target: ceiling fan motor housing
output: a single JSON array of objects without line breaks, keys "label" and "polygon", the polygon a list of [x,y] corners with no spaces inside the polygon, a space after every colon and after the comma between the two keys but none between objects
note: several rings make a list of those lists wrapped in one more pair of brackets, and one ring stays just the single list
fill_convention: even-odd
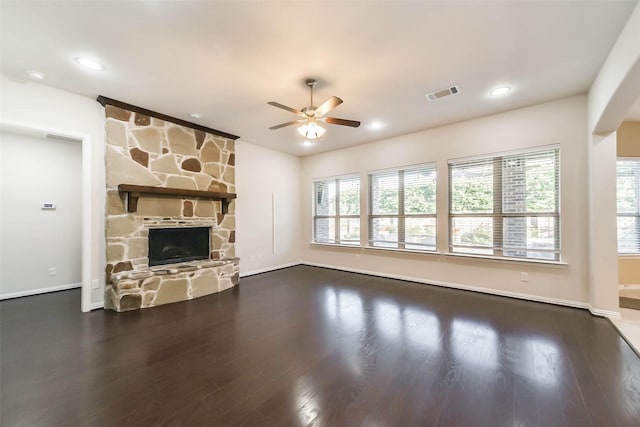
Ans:
[{"label": "ceiling fan motor housing", "polygon": [[311,118],[315,117],[315,113],[316,109],[314,106],[310,106],[306,107],[301,110],[304,115],[309,118]]}]

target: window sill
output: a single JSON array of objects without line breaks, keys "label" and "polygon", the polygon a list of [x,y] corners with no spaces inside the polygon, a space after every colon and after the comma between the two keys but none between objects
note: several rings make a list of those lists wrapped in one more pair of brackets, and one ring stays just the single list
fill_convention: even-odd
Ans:
[{"label": "window sill", "polygon": [[319,246],[334,247],[345,248],[358,249],[362,249],[362,246],[358,245],[339,244],[335,243],[324,243],[311,241],[310,244],[312,246]]},{"label": "window sill", "polygon": [[619,253],[618,256],[620,258],[640,258],[640,253]]},{"label": "window sill", "polygon": [[493,261],[505,262],[510,263],[514,263],[539,264],[543,266],[556,267],[564,267],[568,266],[568,262],[558,261],[552,261],[533,259],[513,258],[490,256],[486,255],[482,255],[459,253],[446,252],[442,255],[449,257],[469,258],[478,259],[483,259]]},{"label": "window sill", "polygon": [[[496,262],[515,263],[536,264],[543,266],[554,268],[561,268],[569,266],[568,262],[559,261],[550,261],[534,259],[511,258],[482,255],[458,253],[431,251],[423,251],[407,249],[389,248],[369,246],[351,245],[328,243],[310,242],[311,246],[344,248],[349,249],[361,249],[377,251],[415,254],[420,255],[441,256],[457,258],[467,258],[492,261]],[[632,257],[640,257],[640,255],[626,255]]]},{"label": "window sill", "polygon": [[396,252],[416,254],[436,255],[440,256],[443,253],[436,251],[426,251],[409,249],[393,248],[385,247],[365,246],[364,249],[367,250],[381,251]]}]

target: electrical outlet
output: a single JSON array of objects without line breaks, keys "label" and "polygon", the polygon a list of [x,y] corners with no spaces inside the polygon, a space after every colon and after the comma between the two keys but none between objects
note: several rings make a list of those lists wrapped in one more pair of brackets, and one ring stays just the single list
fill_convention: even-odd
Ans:
[{"label": "electrical outlet", "polygon": [[98,279],[94,279],[93,281],[92,279],[92,289],[99,289],[99,281]]},{"label": "electrical outlet", "polygon": [[527,272],[521,272],[520,275],[520,281],[523,282],[527,282],[529,281],[529,277]]},{"label": "electrical outlet", "polygon": [[55,276],[57,273],[57,271],[55,267],[50,267],[48,270],[48,275],[51,276]]}]

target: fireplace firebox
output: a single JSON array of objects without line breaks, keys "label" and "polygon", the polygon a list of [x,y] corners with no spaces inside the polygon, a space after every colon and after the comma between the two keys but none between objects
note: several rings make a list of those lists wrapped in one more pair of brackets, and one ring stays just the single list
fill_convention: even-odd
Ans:
[{"label": "fireplace firebox", "polygon": [[177,228],[150,228],[148,240],[149,244],[149,266],[153,266],[208,259],[210,252],[210,227],[179,227]]}]

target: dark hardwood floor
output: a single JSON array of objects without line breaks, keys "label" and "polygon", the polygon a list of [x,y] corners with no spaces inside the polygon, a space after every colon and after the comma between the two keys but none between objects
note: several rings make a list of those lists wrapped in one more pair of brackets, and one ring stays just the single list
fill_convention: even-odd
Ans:
[{"label": "dark hardwood floor", "polygon": [[79,291],[75,290],[0,302],[1,338],[1,426],[101,426],[108,425],[307,426],[636,426],[640,425],[640,360],[607,320],[592,316],[586,311],[305,266],[299,266],[241,279],[239,288],[192,301],[125,313],[99,310],[88,314],[79,313]]}]

